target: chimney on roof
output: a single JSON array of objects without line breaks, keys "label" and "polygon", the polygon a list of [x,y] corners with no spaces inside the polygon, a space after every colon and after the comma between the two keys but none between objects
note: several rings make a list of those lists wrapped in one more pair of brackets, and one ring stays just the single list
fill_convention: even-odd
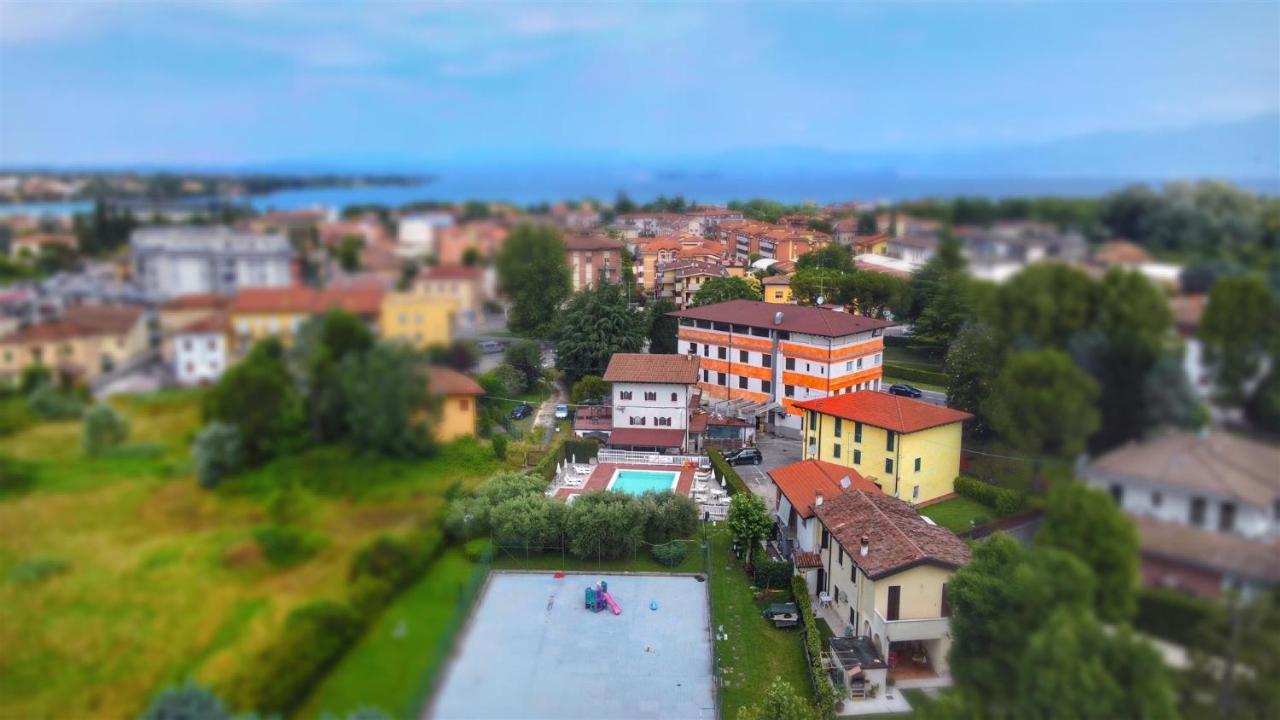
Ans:
[{"label": "chimney on roof", "polygon": [[816,492],[815,499],[814,503],[815,507],[822,505],[824,501],[824,497],[822,492]]},{"label": "chimney on roof", "polygon": [[868,555],[869,551],[870,543],[869,537],[865,534],[861,536],[860,543],[860,555],[864,557]]}]

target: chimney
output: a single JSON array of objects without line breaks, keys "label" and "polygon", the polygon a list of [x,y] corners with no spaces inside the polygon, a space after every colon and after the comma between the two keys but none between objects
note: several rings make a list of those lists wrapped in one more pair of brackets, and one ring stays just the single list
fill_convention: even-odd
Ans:
[{"label": "chimney", "polygon": [[860,543],[860,555],[864,557],[868,555],[869,551],[870,543],[869,537],[865,534],[861,536]]},{"label": "chimney", "polygon": [[824,497],[821,492],[817,492],[815,496],[815,501],[814,503],[815,507],[822,505],[824,501]]}]

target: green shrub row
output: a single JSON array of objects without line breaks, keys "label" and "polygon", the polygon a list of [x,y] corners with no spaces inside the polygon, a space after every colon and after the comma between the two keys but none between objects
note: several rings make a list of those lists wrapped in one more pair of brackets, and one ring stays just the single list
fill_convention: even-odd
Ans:
[{"label": "green shrub row", "polygon": [[897,380],[912,381],[946,387],[948,383],[948,377],[945,373],[921,369],[897,364],[885,363],[883,373],[886,377],[890,377]]},{"label": "green shrub row", "polygon": [[280,525],[265,525],[254,530],[254,538],[264,557],[273,567],[282,568],[299,564],[312,556],[324,543],[324,537],[296,528]]},{"label": "green shrub row", "polygon": [[790,561],[761,560],[754,563],[754,582],[756,586],[769,589],[777,589],[786,588],[788,584],[795,575],[794,566]]},{"label": "green shrub row", "polygon": [[687,556],[687,548],[685,543],[678,540],[670,542],[651,546],[651,551],[655,559],[660,563],[668,567],[677,567],[684,561]]},{"label": "green shrub row", "polygon": [[546,482],[551,482],[554,478],[557,464],[564,460],[566,440],[562,439],[550,447],[547,452],[532,469],[530,472],[540,477]]},{"label": "green shrub row", "polygon": [[713,468],[718,476],[725,479],[726,486],[730,494],[749,493],[749,488],[734,468],[725,461],[723,455],[716,449],[710,448],[707,452]]},{"label": "green shrub row", "polygon": [[958,476],[954,482],[954,489],[957,493],[994,509],[998,515],[1003,516],[1015,513],[1026,507],[1027,501],[1025,494],[1009,489],[1003,488],[966,476]]},{"label": "green shrub row", "polygon": [[813,611],[804,577],[799,575],[792,575],[792,593],[801,615],[805,643],[808,659],[808,666],[811,683],[813,687],[819,720],[832,720],[835,716],[835,691],[822,666],[822,635],[817,626],[817,621]]},{"label": "green shrub row", "polygon": [[20,494],[33,487],[36,481],[35,465],[6,456],[0,455],[0,497],[12,494]]},{"label": "green shrub row", "polygon": [[1203,642],[1205,637],[1209,637],[1213,627],[1224,622],[1223,613],[1219,607],[1209,602],[1173,590],[1144,588],[1138,591],[1138,612],[1134,622],[1136,628],[1153,636],[1187,647]]}]

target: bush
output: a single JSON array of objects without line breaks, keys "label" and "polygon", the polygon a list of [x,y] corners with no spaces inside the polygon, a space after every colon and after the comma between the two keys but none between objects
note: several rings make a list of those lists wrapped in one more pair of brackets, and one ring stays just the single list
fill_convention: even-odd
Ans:
[{"label": "bush", "polygon": [[507,436],[502,434],[496,434],[491,439],[491,444],[494,456],[499,460],[506,460],[508,440]]},{"label": "bush", "polygon": [[196,436],[193,452],[195,461],[197,479],[201,486],[210,490],[220,484],[223,479],[242,468],[245,457],[243,451],[240,431],[236,426],[218,421],[214,421],[207,424]]},{"label": "bush", "polygon": [[754,563],[754,582],[756,586],[771,589],[788,588],[791,577],[795,575],[794,566],[790,561],[780,561],[764,560]]},{"label": "bush", "polygon": [[689,538],[697,529],[698,521],[698,506],[691,498],[668,491],[641,496],[641,504],[645,517],[645,538],[647,542],[655,544],[667,543],[673,540]]},{"label": "bush", "polygon": [[539,493],[506,499],[490,509],[489,521],[491,533],[496,543],[501,545],[534,549],[546,547],[557,547],[561,545],[569,506],[558,500]]},{"label": "bush", "polygon": [[280,568],[297,565],[311,557],[323,544],[323,538],[295,528],[276,525],[268,525],[255,529],[254,538],[263,555],[272,566]]},{"label": "bush", "polygon": [[994,485],[966,476],[960,476],[955,479],[953,487],[957,493],[992,508],[1000,515],[1008,515],[1019,511],[1026,506],[1026,496],[1019,492]]},{"label": "bush", "polygon": [[84,404],[79,398],[59,390],[48,384],[41,384],[34,389],[28,397],[27,404],[31,413],[42,419],[49,420],[63,420],[80,418],[84,411]]},{"label": "bush", "polygon": [[71,567],[65,560],[50,557],[37,557],[17,564],[8,573],[9,580],[19,583],[37,583],[53,577],[67,573]]},{"label": "bush", "polygon": [[565,532],[570,552],[577,558],[615,559],[634,555],[644,536],[646,519],[639,505],[639,499],[626,493],[606,492],[590,492],[579,495],[569,508]]},{"label": "bush", "polygon": [[395,593],[395,589],[386,580],[370,576],[362,576],[350,585],[348,593],[348,603],[352,609],[366,624],[372,622],[377,616],[389,603]]},{"label": "bush", "polygon": [[725,480],[727,489],[730,494],[749,493],[749,488],[734,468],[725,461],[722,454],[717,450],[713,448],[706,451],[717,476]]},{"label": "bush", "polygon": [[231,720],[231,715],[220,698],[208,689],[189,680],[184,685],[167,689],[158,694],[138,720]]},{"label": "bush", "polygon": [[1202,642],[1210,627],[1221,629],[1225,621],[1222,608],[1209,602],[1172,590],[1143,588],[1137,592],[1138,610],[1134,623],[1134,627],[1153,636],[1190,648]]},{"label": "bush", "polygon": [[289,614],[280,637],[246,665],[232,687],[236,707],[254,709],[258,712],[288,714],[297,708],[315,685],[359,636],[363,627],[362,620],[350,606],[330,601],[318,601],[298,608]]},{"label": "bush", "polygon": [[683,562],[687,556],[688,551],[686,543],[678,540],[652,546],[651,551],[655,559],[664,566],[671,567],[679,566]]},{"label": "bush", "polygon": [[349,580],[353,583],[364,576],[384,580],[393,588],[398,589],[407,585],[416,575],[422,560],[411,543],[402,538],[383,535],[377,538],[359,550],[353,558],[349,573]]},{"label": "bush", "polygon": [[910,382],[917,382],[946,387],[949,379],[946,373],[919,369],[907,366],[885,363],[883,372],[884,376],[899,380]]},{"label": "bush", "polygon": [[7,394],[0,398],[0,435],[9,435],[23,429],[31,424],[34,419],[29,409],[27,399],[21,395],[13,394]]},{"label": "bush", "polygon": [[96,404],[84,414],[83,433],[83,448],[87,455],[100,456],[105,452],[122,444],[128,435],[129,429],[127,420],[112,408],[104,404]]},{"label": "bush", "polygon": [[822,720],[832,720],[834,716],[835,691],[822,665],[822,656],[823,642],[812,607],[804,577],[794,574],[791,579],[792,594],[800,612],[811,684],[815,692],[818,716]]},{"label": "bush", "polygon": [[36,476],[34,465],[5,456],[0,456],[0,497],[13,494],[19,494],[28,490],[35,485]]},{"label": "bush", "polygon": [[592,439],[580,438],[569,438],[564,441],[564,458],[572,460],[580,464],[584,464],[598,457],[599,443]]}]

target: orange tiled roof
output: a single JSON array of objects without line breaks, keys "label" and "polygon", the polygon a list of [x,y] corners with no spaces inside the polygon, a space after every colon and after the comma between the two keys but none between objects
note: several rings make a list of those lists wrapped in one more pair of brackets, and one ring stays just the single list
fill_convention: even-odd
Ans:
[{"label": "orange tiled roof", "polygon": [[461,395],[475,396],[484,394],[484,389],[474,380],[468,376],[451,368],[440,366],[433,366],[428,369],[428,390],[433,394],[450,396]]},{"label": "orange tiled roof", "polygon": [[910,433],[952,423],[964,421],[974,417],[969,413],[879,391],[866,390],[796,403],[795,407],[842,418],[902,433]]},{"label": "orange tiled roof", "polygon": [[384,291],[379,287],[362,286],[358,287],[320,290],[297,286],[281,288],[250,288],[239,291],[230,304],[230,312],[236,313],[321,313],[335,307],[354,314],[363,315],[373,315],[379,312]]},{"label": "orange tiled roof", "polygon": [[603,378],[607,382],[695,384],[698,379],[699,357],[691,355],[663,354],[652,355],[641,353],[616,353],[611,358]]},{"label": "orange tiled roof", "polygon": [[88,337],[106,335],[123,335],[134,327],[143,313],[141,308],[124,306],[75,306],[67,310],[63,317],[55,321],[29,326],[0,340],[0,344],[17,344],[54,341],[80,337]]},{"label": "orange tiled roof", "polygon": [[[877,493],[881,492],[879,487],[862,476],[855,470],[829,462],[811,459],[789,464],[768,472],[769,476],[787,498],[798,514],[803,518],[813,517],[817,494],[822,494],[825,501],[838,495],[858,489]],[[851,484],[846,488],[841,485],[844,478],[848,478]]]},{"label": "orange tiled roof", "polygon": [[229,298],[223,295],[212,293],[199,293],[176,296],[167,301],[161,306],[163,310],[185,310],[221,308],[228,304]]}]

